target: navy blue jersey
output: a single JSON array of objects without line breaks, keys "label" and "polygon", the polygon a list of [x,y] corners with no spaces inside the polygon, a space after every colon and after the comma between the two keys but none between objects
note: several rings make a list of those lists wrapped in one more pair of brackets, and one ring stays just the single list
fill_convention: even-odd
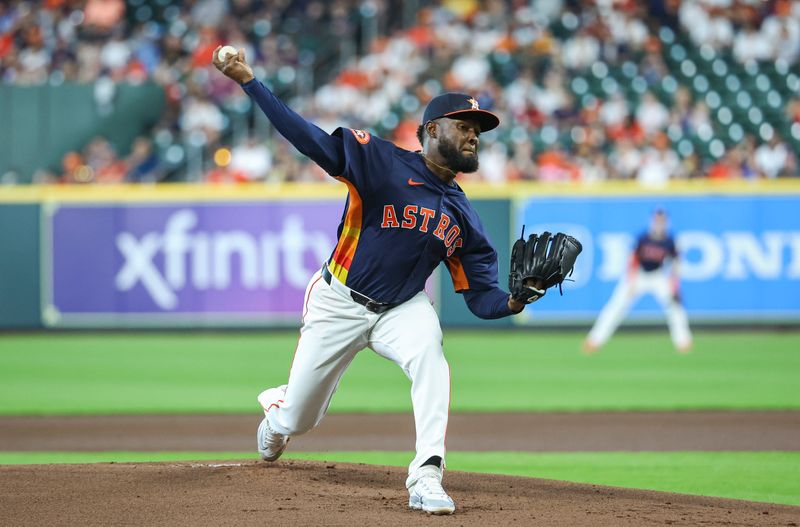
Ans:
[{"label": "navy blue jersey", "polygon": [[244,90],[255,100],[279,132],[299,150],[348,187],[348,197],[338,230],[338,241],[328,263],[330,272],[348,287],[379,302],[398,303],[408,300],[424,288],[425,281],[443,260],[451,274],[456,291],[464,293],[469,308],[481,318],[495,318],[513,314],[508,308],[508,294],[498,287],[497,255],[486,236],[482,224],[463,191],[457,184],[447,185],[428,169],[420,153],[408,151],[364,131],[341,128],[329,135],[288,108],[258,81],[254,80],[243,85]]},{"label": "navy blue jersey", "polygon": [[338,231],[339,240],[330,260],[330,270],[342,283],[374,299],[393,303],[407,300],[423,289],[426,280],[442,260],[446,263],[457,291],[497,287],[496,253],[487,239],[480,220],[460,187],[444,183],[429,170],[420,154],[405,150],[363,131],[340,128],[333,134],[343,139],[346,164],[340,179],[348,185],[349,193],[347,205]]},{"label": "navy blue jersey", "polygon": [[661,238],[654,238],[648,232],[644,232],[638,239],[635,250],[635,255],[639,265],[645,271],[653,271],[663,266],[664,262],[666,258],[677,258],[677,252],[673,237],[668,234]]}]

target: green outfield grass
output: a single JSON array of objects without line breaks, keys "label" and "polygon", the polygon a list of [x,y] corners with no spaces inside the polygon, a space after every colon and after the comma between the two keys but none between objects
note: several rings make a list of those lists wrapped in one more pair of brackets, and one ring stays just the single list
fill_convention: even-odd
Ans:
[{"label": "green outfield grass", "polygon": [[[502,474],[710,496],[795,505],[800,506],[800,480],[796,477],[800,470],[800,452],[651,452],[567,453],[453,452],[448,454],[448,470]],[[256,455],[239,452],[171,452],[149,453],[125,452],[81,453],[40,452],[28,453],[0,452],[0,464],[183,461],[254,459]],[[413,456],[410,452],[328,452],[324,453],[286,453],[285,458],[405,466]]]},{"label": "green outfield grass", "polygon": [[[579,351],[582,334],[529,331],[491,332],[445,332],[445,352],[452,367],[452,411],[570,411],[705,409],[773,409],[800,408],[800,333],[737,332],[697,334],[694,352],[684,357],[673,352],[666,332],[618,334],[600,354],[585,357]],[[0,414],[118,414],[123,413],[250,412],[258,410],[255,398],[262,388],[285,383],[296,344],[296,333],[207,333],[189,331],[178,333],[66,334],[0,335]],[[409,412],[409,382],[398,367],[367,350],[356,357],[333,401],[332,412]]]}]

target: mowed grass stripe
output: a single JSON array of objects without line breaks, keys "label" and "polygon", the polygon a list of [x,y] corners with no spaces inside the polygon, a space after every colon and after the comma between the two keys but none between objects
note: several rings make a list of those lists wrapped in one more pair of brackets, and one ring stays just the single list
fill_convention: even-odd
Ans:
[{"label": "mowed grass stripe", "polygon": [[[661,332],[619,334],[599,355],[583,356],[579,350],[583,334],[533,331],[491,332],[446,331],[444,343],[452,374],[452,412],[722,409],[800,409],[797,373],[800,369],[800,333],[739,332],[726,334],[711,332],[697,334],[693,353],[684,357],[673,352],[666,330]],[[296,332],[230,333],[186,333],[40,334],[0,336],[0,415],[49,415],[171,413],[257,413],[256,395],[264,388],[285,383],[297,340]],[[333,400],[331,412],[410,412],[409,381],[397,366],[367,350],[357,356]]]},{"label": "mowed grass stripe", "polygon": [[[498,452],[451,452],[447,459],[449,470],[531,477],[670,492],[720,497],[800,506],[800,481],[796,476],[800,471],[800,452],[658,452],[562,453]],[[114,452],[85,453],[81,452],[0,452],[0,464],[25,464],[178,461],[224,461],[257,459],[252,452],[162,452],[158,453]],[[405,466],[413,457],[412,452],[321,452],[317,453],[287,453],[284,458],[400,466]]]}]

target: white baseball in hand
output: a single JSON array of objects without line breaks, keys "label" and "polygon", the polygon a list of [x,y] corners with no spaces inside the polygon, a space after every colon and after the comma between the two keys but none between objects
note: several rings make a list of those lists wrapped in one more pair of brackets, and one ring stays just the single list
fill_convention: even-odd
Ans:
[{"label": "white baseball in hand", "polygon": [[234,47],[229,45],[224,45],[218,52],[218,57],[220,61],[225,62],[229,55],[237,55],[238,51]]}]

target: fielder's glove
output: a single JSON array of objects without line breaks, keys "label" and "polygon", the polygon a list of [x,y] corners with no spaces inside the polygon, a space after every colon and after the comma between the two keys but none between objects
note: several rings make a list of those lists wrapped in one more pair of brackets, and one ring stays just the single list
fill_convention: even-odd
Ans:
[{"label": "fielder's glove", "polygon": [[573,237],[559,232],[553,236],[548,232],[544,232],[540,235],[532,234],[524,240],[524,227],[521,238],[516,241],[512,249],[509,279],[509,289],[513,299],[519,302],[527,304],[534,302],[545,295],[548,288],[558,284],[560,292],[562,283],[573,271],[573,267],[578,255],[582,250],[580,242]]}]

